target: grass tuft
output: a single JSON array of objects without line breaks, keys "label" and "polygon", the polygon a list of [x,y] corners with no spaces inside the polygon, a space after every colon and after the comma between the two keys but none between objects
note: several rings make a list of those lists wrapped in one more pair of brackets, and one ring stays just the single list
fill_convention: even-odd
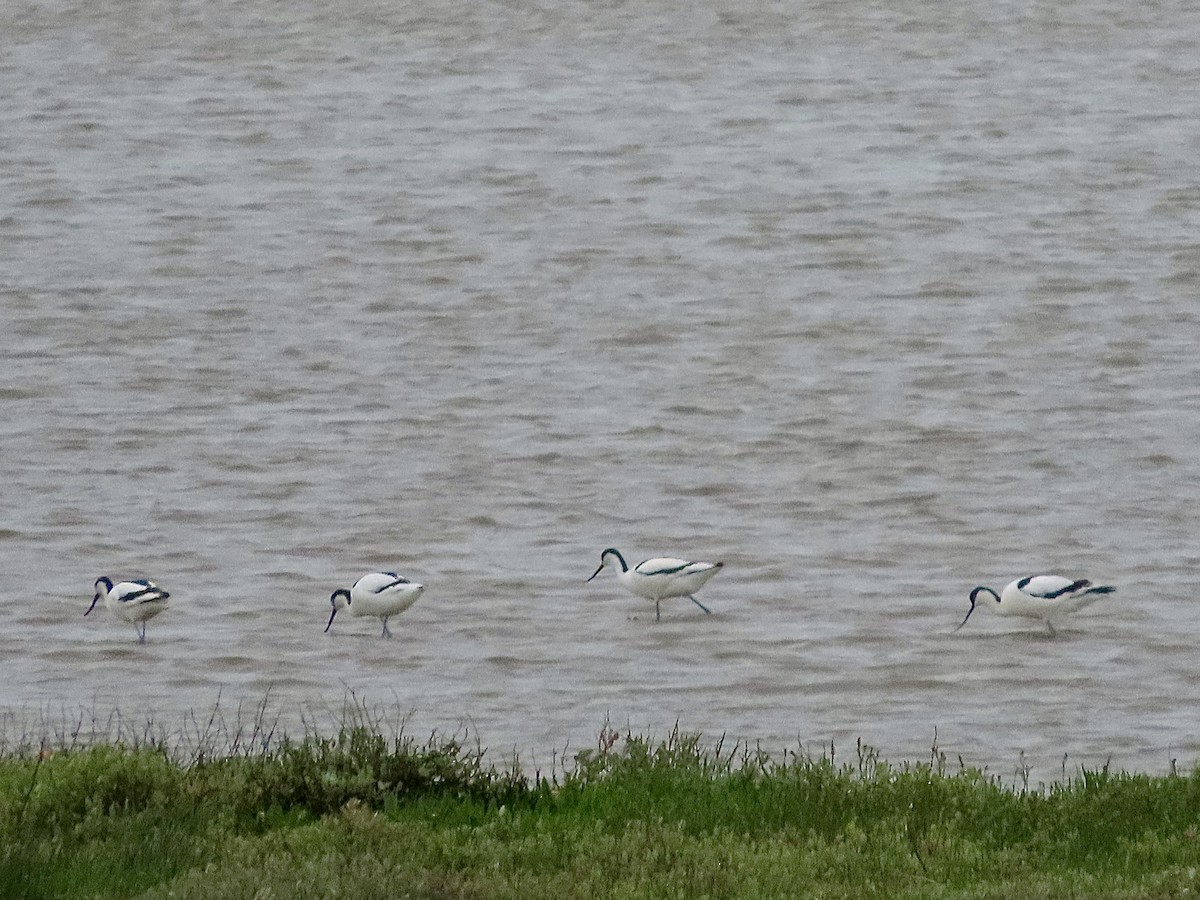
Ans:
[{"label": "grass tuft", "polygon": [[412,739],[354,698],[337,729],[291,741],[258,708],[247,723],[212,715],[174,733],[118,721],[119,735],[99,728],[90,742],[69,730],[39,741],[12,741],[0,757],[0,897],[462,897],[1012,897],[1177,897],[1200,891],[1200,773],[1151,776],[1090,769],[1042,790],[1005,786],[992,776],[961,766],[951,773],[935,747],[928,763],[890,765],[861,742],[850,762],[837,762],[832,748],[816,757],[797,752],[773,758],[754,745],[703,742],[699,735],[673,730],[660,742],[603,726],[596,745],[545,777],[487,763],[485,749],[459,735]]}]

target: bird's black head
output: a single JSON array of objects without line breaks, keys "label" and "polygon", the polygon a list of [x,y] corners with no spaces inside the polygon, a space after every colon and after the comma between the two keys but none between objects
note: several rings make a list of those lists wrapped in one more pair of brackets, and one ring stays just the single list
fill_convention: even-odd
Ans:
[{"label": "bird's black head", "polygon": [[605,558],[610,555],[614,556],[620,565],[621,567],[621,571],[628,571],[628,567],[622,554],[614,548],[608,548],[603,551],[601,555],[602,565],[605,561]]},{"label": "bird's black head", "polygon": [[338,589],[331,594],[330,599],[332,609],[331,614],[326,627],[323,631],[328,632],[335,618],[337,613],[341,608],[349,606],[351,602],[351,592],[346,589]]},{"label": "bird's black head", "polygon": [[85,618],[93,610],[102,596],[107,596],[112,589],[113,585],[112,581],[106,576],[102,576],[95,581],[94,585],[95,593],[90,606],[84,614]]},{"label": "bird's black head", "polygon": [[969,596],[970,606],[966,615],[955,631],[960,630],[965,624],[975,610],[978,603],[978,598],[981,593],[986,593],[991,595],[997,603],[1001,602],[999,596],[990,588],[980,586],[973,589]]},{"label": "bird's black head", "polygon": [[593,574],[587,581],[594,579],[603,569],[610,555],[615,556],[621,567],[622,572],[628,571],[628,567],[621,553],[614,548],[606,548],[601,555],[601,564]]}]

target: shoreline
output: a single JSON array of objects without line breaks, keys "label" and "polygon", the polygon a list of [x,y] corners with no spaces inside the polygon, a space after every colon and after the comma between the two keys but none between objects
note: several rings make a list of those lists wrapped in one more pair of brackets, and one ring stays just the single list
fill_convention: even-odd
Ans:
[{"label": "shoreline", "polygon": [[107,743],[0,756],[0,895],[71,897],[341,897],[844,896],[867,897],[1022,896],[1165,897],[1200,888],[1200,770],[1157,776],[1084,769],[1065,784],[1014,789],[976,768],[946,769],[935,754],[928,763],[890,764],[860,741],[852,754],[777,759],[742,742],[709,744],[678,729],[659,742],[604,726],[593,749],[581,750],[552,773],[491,764],[484,747],[436,736],[424,742],[348,719],[336,735],[278,739],[273,747],[232,744],[229,753],[175,759],[163,745]]}]

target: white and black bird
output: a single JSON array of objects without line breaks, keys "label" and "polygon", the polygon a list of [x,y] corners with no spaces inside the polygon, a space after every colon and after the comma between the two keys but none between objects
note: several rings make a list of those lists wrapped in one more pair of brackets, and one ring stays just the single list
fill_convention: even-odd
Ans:
[{"label": "white and black bird", "polygon": [[611,562],[619,566],[616,573],[619,582],[633,594],[655,602],[656,621],[661,620],[660,601],[668,598],[687,597],[707,614],[712,612],[693,595],[721,570],[723,563],[696,562],[675,558],[650,558],[630,569],[621,553],[617,549],[609,548],[602,552],[600,565],[587,581],[591,581]]},{"label": "white and black bird", "polygon": [[1116,590],[1113,586],[1094,585],[1087,579],[1074,580],[1056,575],[1037,575],[1012,581],[998,594],[990,588],[982,586],[974,588],[969,595],[970,607],[966,615],[955,631],[961,629],[977,608],[994,611],[997,615],[1030,618],[1042,621],[1052,635],[1056,633],[1054,623]]},{"label": "white and black bird", "polygon": [[382,637],[392,638],[388,625],[389,618],[405,611],[415,603],[424,590],[424,585],[412,582],[394,573],[389,572],[364,575],[349,589],[338,589],[331,594],[330,601],[333,608],[324,632],[328,632],[338,611],[348,607],[352,615],[381,618],[383,628]]},{"label": "white and black bird", "polygon": [[169,594],[150,581],[143,579],[113,583],[106,575],[96,579],[94,599],[84,615],[89,615],[99,601],[104,598],[106,608],[118,617],[133,624],[138,635],[138,643],[145,643],[146,621],[167,609]]}]

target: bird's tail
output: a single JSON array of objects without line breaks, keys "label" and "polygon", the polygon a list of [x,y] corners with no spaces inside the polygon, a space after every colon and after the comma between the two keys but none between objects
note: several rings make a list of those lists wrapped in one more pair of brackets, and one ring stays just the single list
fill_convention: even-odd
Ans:
[{"label": "bird's tail", "polygon": [[1074,604],[1074,609],[1081,609],[1090,605],[1098,600],[1102,597],[1115,591],[1113,586],[1089,586],[1080,593],[1075,595],[1077,599]]}]

